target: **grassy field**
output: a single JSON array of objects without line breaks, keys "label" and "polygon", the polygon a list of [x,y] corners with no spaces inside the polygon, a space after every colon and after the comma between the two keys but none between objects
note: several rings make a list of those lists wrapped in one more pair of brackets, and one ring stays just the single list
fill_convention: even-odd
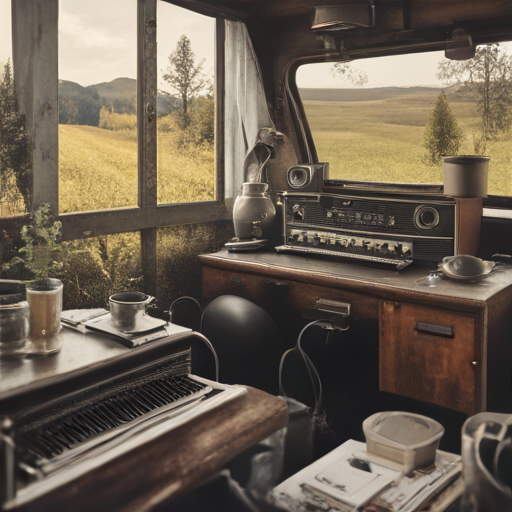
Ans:
[{"label": "grassy field", "polygon": [[[320,161],[330,162],[330,178],[397,182],[442,183],[442,167],[427,163],[425,159],[426,151],[422,146],[423,134],[437,95],[420,93],[368,101],[303,101]],[[512,140],[508,134],[494,141],[488,141],[485,154],[491,157],[489,175],[489,194],[512,195]],[[460,154],[474,154],[474,139],[478,138],[480,120],[475,104],[458,100],[450,102],[452,110],[464,131],[464,140]]]},{"label": "grassy field", "polygon": [[[137,138],[135,129],[116,131],[87,126],[59,125],[59,196],[61,212],[72,212],[137,206]],[[196,147],[192,150],[179,148],[176,133],[159,131],[158,138],[158,200],[159,204],[211,200],[214,196],[214,166],[213,149],[209,146]]]},{"label": "grassy field", "polygon": [[[365,91],[364,101],[356,101],[354,94],[348,97],[353,101],[303,101],[320,160],[330,162],[330,178],[397,182],[442,183],[442,165],[432,165],[426,161],[426,151],[422,145],[423,133],[438,93],[422,88],[412,95],[410,90],[376,91],[373,100],[371,92]],[[60,203],[62,212],[82,211],[137,206],[137,145],[135,128],[117,131],[85,126],[59,125],[60,154]],[[158,133],[158,200],[160,204],[208,200],[214,198],[214,159],[212,145],[183,147],[179,145],[178,132],[162,122]],[[484,154],[490,155],[489,193],[512,196],[512,140],[510,135],[502,135],[496,140],[488,141]],[[475,154],[474,141],[479,137],[480,118],[474,103],[466,102],[449,95],[451,107],[463,130],[464,140],[460,154]]]}]

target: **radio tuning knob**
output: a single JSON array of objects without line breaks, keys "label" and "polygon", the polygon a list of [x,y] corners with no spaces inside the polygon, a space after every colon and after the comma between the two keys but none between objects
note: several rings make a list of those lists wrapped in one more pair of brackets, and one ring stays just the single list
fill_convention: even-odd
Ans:
[{"label": "radio tuning knob", "polygon": [[403,244],[402,247],[402,254],[406,256],[411,256],[412,254],[412,246],[409,244]]}]

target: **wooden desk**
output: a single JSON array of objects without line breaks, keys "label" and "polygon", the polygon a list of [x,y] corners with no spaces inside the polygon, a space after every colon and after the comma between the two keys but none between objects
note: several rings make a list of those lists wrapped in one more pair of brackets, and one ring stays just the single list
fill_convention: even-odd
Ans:
[{"label": "wooden desk", "polygon": [[[293,309],[316,308],[316,300],[321,298],[352,303],[351,322],[378,321],[379,370],[380,390],[414,398],[451,408],[469,415],[486,410],[512,413],[512,267],[503,265],[482,281],[473,283],[441,280],[437,286],[430,287],[420,280],[426,277],[432,268],[414,264],[400,272],[372,268],[336,260],[315,258],[271,252],[231,253],[224,251],[199,257],[203,265],[203,300],[207,303],[219,295],[229,293],[240,294],[250,299],[261,297],[268,282],[288,285],[288,300]],[[419,331],[417,322],[453,327],[453,337],[438,336]]]}]

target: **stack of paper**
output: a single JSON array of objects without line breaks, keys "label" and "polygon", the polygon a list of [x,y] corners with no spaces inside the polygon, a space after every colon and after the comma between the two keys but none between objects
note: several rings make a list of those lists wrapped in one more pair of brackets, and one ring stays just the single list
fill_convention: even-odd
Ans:
[{"label": "stack of paper", "polygon": [[390,512],[414,512],[461,475],[461,460],[459,456],[438,451],[435,467],[429,468],[428,472],[415,471],[411,476],[405,476],[393,462],[365,453],[365,443],[350,440],[284,482],[274,489],[273,495],[278,505],[289,510],[301,510],[302,504],[307,503],[309,510],[339,510],[343,512],[360,509],[370,502]]}]

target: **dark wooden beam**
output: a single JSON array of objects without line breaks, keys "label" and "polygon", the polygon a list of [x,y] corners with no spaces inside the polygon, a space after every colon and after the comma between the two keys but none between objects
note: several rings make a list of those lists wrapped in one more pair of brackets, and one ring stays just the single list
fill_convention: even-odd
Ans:
[{"label": "dark wooden beam", "polygon": [[[173,226],[206,222],[229,219],[230,214],[223,205],[216,202],[206,202],[202,203],[193,203],[157,206],[141,209],[137,208],[63,214],[59,218],[63,224],[63,240],[81,239],[103,235],[134,231],[165,226]],[[9,219],[0,221],[8,223]]]}]

